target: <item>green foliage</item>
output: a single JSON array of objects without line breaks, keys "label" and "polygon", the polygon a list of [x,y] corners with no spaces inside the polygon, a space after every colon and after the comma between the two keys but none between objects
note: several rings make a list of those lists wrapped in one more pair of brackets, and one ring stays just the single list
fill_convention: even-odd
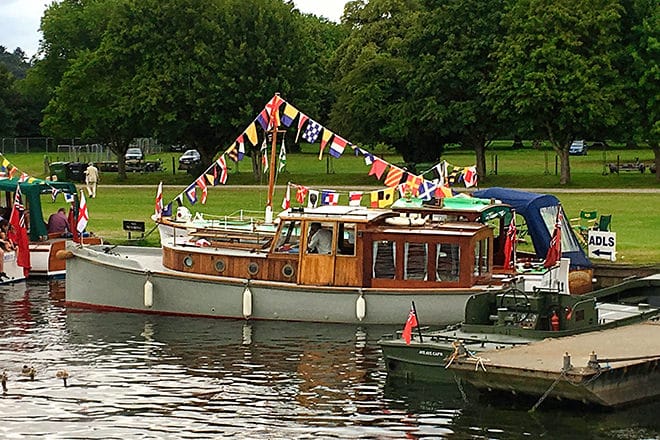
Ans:
[{"label": "green foliage", "polygon": [[[276,91],[294,101],[316,108],[329,105],[332,99],[328,90],[327,70],[319,69],[316,58],[330,53],[342,38],[337,25],[293,11],[292,4],[270,0],[166,0],[116,0],[109,2],[67,2],[51,8],[44,19],[50,39],[46,46],[47,57],[41,70],[44,77],[62,77],[47,110],[44,126],[50,134],[61,136],[79,136],[107,144],[121,158],[132,137],[157,137],[164,143],[183,143],[198,149],[207,163],[220,150],[224,150]],[[71,25],[81,20],[96,23],[88,14],[99,11],[101,7],[108,21],[92,31],[83,25],[81,32],[86,38],[71,31]],[[88,42],[58,57],[53,52],[73,35]]]},{"label": "green foliage", "polygon": [[416,20],[416,13],[419,9],[419,2],[410,0],[374,0],[367,2],[352,2],[347,7],[345,17],[347,24],[351,26],[351,33],[338,49],[335,55],[337,101],[331,112],[331,124],[334,129],[358,143],[370,143],[383,142],[391,146],[403,155],[406,161],[421,160],[435,143],[430,137],[427,130],[409,125],[404,117],[403,105],[409,97],[406,84],[408,74],[412,67],[404,53],[402,45],[408,31]]},{"label": "green foliage", "polygon": [[16,79],[21,79],[25,77],[27,71],[30,67],[30,63],[26,61],[27,57],[25,53],[22,49],[16,48],[13,53],[8,52],[4,46],[0,46],[0,66],[4,66]]},{"label": "green foliage", "polygon": [[12,136],[15,134],[16,124],[16,113],[18,98],[18,96],[13,87],[14,81],[14,76],[2,65],[0,65],[0,136]]},{"label": "green foliage", "polygon": [[615,80],[618,73],[612,68],[612,59],[619,33],[620,8],[616,0],[586,0],[578,3],[568,0],[518,0],[510,2],[504,18],[504,26],[508,30],[494,54],[498,64],[496,74],[485,88],[491,106],[507,120],[517,123],[521,132],[548,138],[562,159],[561,184],[570,183],[570,168],[568,158],[568,148],[572,140],[595,127],[609,127],[617,122],[614,104],[620,90]]}]

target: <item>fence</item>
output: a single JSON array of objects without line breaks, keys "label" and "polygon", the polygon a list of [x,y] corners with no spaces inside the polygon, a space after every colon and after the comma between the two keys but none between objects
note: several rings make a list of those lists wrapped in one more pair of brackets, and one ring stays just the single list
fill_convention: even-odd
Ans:
[{"label": "fence", "polygon": [[55,150],[54,139],[49,137],[27,137],[25,138],[1,138],[0,147],[2,154],[10,153],[13,154],[19,153],[42,152],[51,152]]}]

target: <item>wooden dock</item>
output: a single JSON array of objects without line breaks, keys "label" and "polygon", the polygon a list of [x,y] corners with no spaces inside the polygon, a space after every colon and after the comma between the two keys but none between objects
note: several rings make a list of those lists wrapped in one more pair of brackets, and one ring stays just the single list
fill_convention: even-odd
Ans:
[{"label": "wooden dock", "polygon": [[457,375],[481,390],[508,391],[515,394],[525,394],[541,398],[552,397],[611,407],[626,405],[660,396],[660,322],[651,321],[643,323],[556,339],[548,339],[527,345],[495,351],[482,352],[466,358],[456,359],[450,367]]}]

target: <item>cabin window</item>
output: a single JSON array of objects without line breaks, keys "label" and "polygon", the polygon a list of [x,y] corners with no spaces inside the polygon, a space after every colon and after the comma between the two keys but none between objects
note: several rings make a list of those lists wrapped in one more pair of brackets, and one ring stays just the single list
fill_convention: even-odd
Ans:
[{"label": "cabin window", "polygon": [[425,243],[405,243],[404,274],[404,279],[409,280],[427,280],[428,245]]},{"label": "cabin window", "polygon": [[475,254],[474,267],[474,275],[483,275],[489,272],[488,260],[489,250],[489,241],[486,237],[486,239],[481,240],[475,245],[474,250]]},{"label": "cabin window", "polygon": [[458,281],[460,273],[460,248],[458,244],[452,243],[441,243],[436,246],[436,281]]},{"label": "cabin window", "polygon": [[395,279],[396,269],[395,260],[396,262],[395,246],[395,242],[393,241],[382,240],[373,242],[373,255],[372,274],[373,278],[390,279]]},{"label": "cabin window", "polygon": [[340,223],[339,226],[338,241],[337,246],[338,254],[342,255],[351,256],[355,256],[355,246],[356,228],[356,224],[352,223]]},{"label": "cabin window", "polygon": [[279,236],[278,236],[275,248],[275,252],[282,253],[299,253],[300,235],[300,221],[289,221],[281,228]]},{"label": "cabin window", "polygon": [[329,223],[313,222],[309,224],[307,235],[307,253],[326,255],[332,254],[333,250],[333,231],[334,223]]}]

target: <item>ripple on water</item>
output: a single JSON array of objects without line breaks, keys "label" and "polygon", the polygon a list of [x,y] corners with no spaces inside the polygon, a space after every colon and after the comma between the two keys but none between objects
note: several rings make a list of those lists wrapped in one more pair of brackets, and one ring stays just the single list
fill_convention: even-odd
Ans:
[{"label": "ripple on water", "polygon": [[[0,438],[113,439],[141,438],[184,439],[219,438],[307,439],[418,438],[512,438],[521,435],[537,437],[553,432],[558,437],[577,430],[587,438],[589,432],[643,433],[648,439],[658,435],[657,407],[638,408],[623,415],[598,414],[585,420],[568,411],[554,410],[529,418],[525,409],[513,409],[463,400],[455,384],[443,385],[388,383],[377,341],[381,334],[392,333],[393,328],[179,318],[117,313],[100,313],[63,307],[61,286],[39,281],[18,286],[0,286],[0,369],[9,372],[8,392],[0,397]],[[21,377],[20,370],[24,364],[35,366],[37,373],[34,382]],[[55,374],[65,368],[70,375],[67,388]]]}]

